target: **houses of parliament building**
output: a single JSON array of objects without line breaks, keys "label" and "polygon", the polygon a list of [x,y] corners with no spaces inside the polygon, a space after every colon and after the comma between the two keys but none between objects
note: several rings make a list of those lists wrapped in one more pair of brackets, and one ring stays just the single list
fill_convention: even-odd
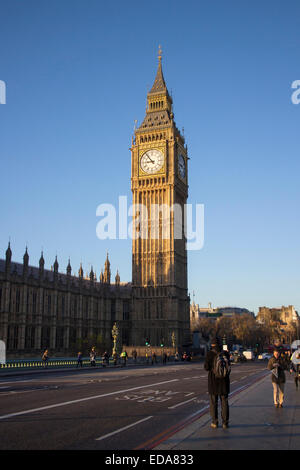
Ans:
[{"label": "houses of parliament building", "polygon": [[[65,273],[60,272],[57,258],[50,270],[46,270],[42,252],[38,267],[29,265],[29,255],[26,248],[22,263],[13,262],[10,243],[6,251],[5,258],[0,259],[0,340],[5,341],[8,357],[18,354],[33,355],[46,348],[58,355],[68,354],[80,340],[101,336],[107,348],[112,345],[111,331],[114,324],[118,325],[120,346],[143,346],[147,340],[153,346],[158,346],[163,342],[165,346],[178,348],[190,340],[190,303],[187,287],[187,253],[183,221],[180,228],[181,237],[175,236],[175,218],[172,212],[174,204],[184,210],[188,195],[188,157],[184,137],[177,128],[174,119],[172,98],[169,93],[163,76],[161,54],[160,50],[157,73],[152,87],[147,96],[147,105],[145,118],[139,127],[135,129],[131,145],[131,186],[133,203],[146,208],[150,219],[157,217],[158,236],[136,237],[132,238],[132,282],[121,284],[119,273],[112,280],[109,258],[107,254],[104,268],[98,280],[92,268],[88,276],[84,274],[81,265],[77,275],[73,275],[70,260]],[[168,220],[170,237],[164,238],[162,234],[162,214],[153,212],[154,205],[163,205],[171,208]]]}]

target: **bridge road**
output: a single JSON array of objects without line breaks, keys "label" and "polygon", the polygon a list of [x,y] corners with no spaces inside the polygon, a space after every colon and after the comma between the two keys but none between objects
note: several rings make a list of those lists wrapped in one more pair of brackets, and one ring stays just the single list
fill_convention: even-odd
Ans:
[{"label": "bridge road", "polygon": [[[170,431],[186,425],[202,413],[207,412],[208,405],[207,382],[207,373],[203,367],[203,362],[151,366],[102,369],[98,368],[92,371],[77,370],[66,372],[43,371],[36,374],[30,373],[12,377],[0,377],[0,423],[1,431],[0,450],[98,450],[127,450],[151,448],[152,443],[166,439]],[[231,393],[236,394],[266,374],[266,363],[250,362],[249,363],[233,364],[231,376]]]}]

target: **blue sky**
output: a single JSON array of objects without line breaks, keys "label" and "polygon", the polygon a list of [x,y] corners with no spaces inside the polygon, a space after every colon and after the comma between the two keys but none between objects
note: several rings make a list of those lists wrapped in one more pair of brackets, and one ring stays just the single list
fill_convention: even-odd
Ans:
[{"label": "blue sky", "polygon": [[189,203],[205,205],[205,242],[202,250],[188,252],[189,292],[202,307],[208,304],[246,307],[257,312],[259,306],[278,306],[292,304],[300,311],[299,135],[300,121],[300,106],[291,103],[292,81],[300,79],[300,6],[298,1],[175,1],[147,1],[53,0],[1,0],[0,57],[0,79],[6,82],[6,105],[0,105],[0,151],[1,167],[0,208],[1,214],[0,255],[3,259],[10,236],[14,260],[21,262],[27,243],[31,265],[37,265],[43,247],[46,265],[49,269],[57,253],[60,271],[64,272],[70,255],[73,270],[77,272],[81,261],[85,272],[93,265],[99,277],[108,250],[113,274],[119,269],[122,281],[131,281],[131,240],[99,240],[96,236],[96,207],[103,202],[117,205],[119,195],[126,195],[131,203],[130,176],[130,146],[135,118],[139,123],[144,119],[147,89],[152,86],[156,74],[158,45],[162,44],[164,77],[173,98],[176,125],[184,130],[189,153]]}]

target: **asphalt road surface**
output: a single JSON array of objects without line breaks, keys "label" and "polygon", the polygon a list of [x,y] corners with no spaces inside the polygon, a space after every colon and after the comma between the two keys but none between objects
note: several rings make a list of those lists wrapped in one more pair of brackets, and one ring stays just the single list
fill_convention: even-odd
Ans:
[{"label": "asphalt road surface", "polygon": [[[175,431],[208,411],[207,375],[202,362],[149,366],[131,366],[115,369],[106,369],[62,371],[45,371],[34,374],[29,372],[26,375],[0,378],[0,425],[1,431],[0,450],[133,450],[152,449]],[[266,363],[252,362],[232,364],[231,381],[231,394],[238,393],[266,373]]]}]

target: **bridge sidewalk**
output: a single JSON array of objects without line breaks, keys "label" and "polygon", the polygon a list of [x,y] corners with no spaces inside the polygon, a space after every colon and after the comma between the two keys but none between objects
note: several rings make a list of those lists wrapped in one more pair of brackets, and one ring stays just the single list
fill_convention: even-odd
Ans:
[{"label": "bridge sidewalk", "polygon": [[202,417],[190,424],[156,447],[155,450],[256,450],[300,450],[300,386],[297,390],[292,376],[286,371],[285,398],[282,408],[275,408],[273,401],[273,388],[271,382],[271,378],[269,374],[262,379],[243,391],[229,399],[230,409],[230,419],[229,428],[225,430],[221,427],[214,429],[210,427],[211,421],[208,410]]}]

